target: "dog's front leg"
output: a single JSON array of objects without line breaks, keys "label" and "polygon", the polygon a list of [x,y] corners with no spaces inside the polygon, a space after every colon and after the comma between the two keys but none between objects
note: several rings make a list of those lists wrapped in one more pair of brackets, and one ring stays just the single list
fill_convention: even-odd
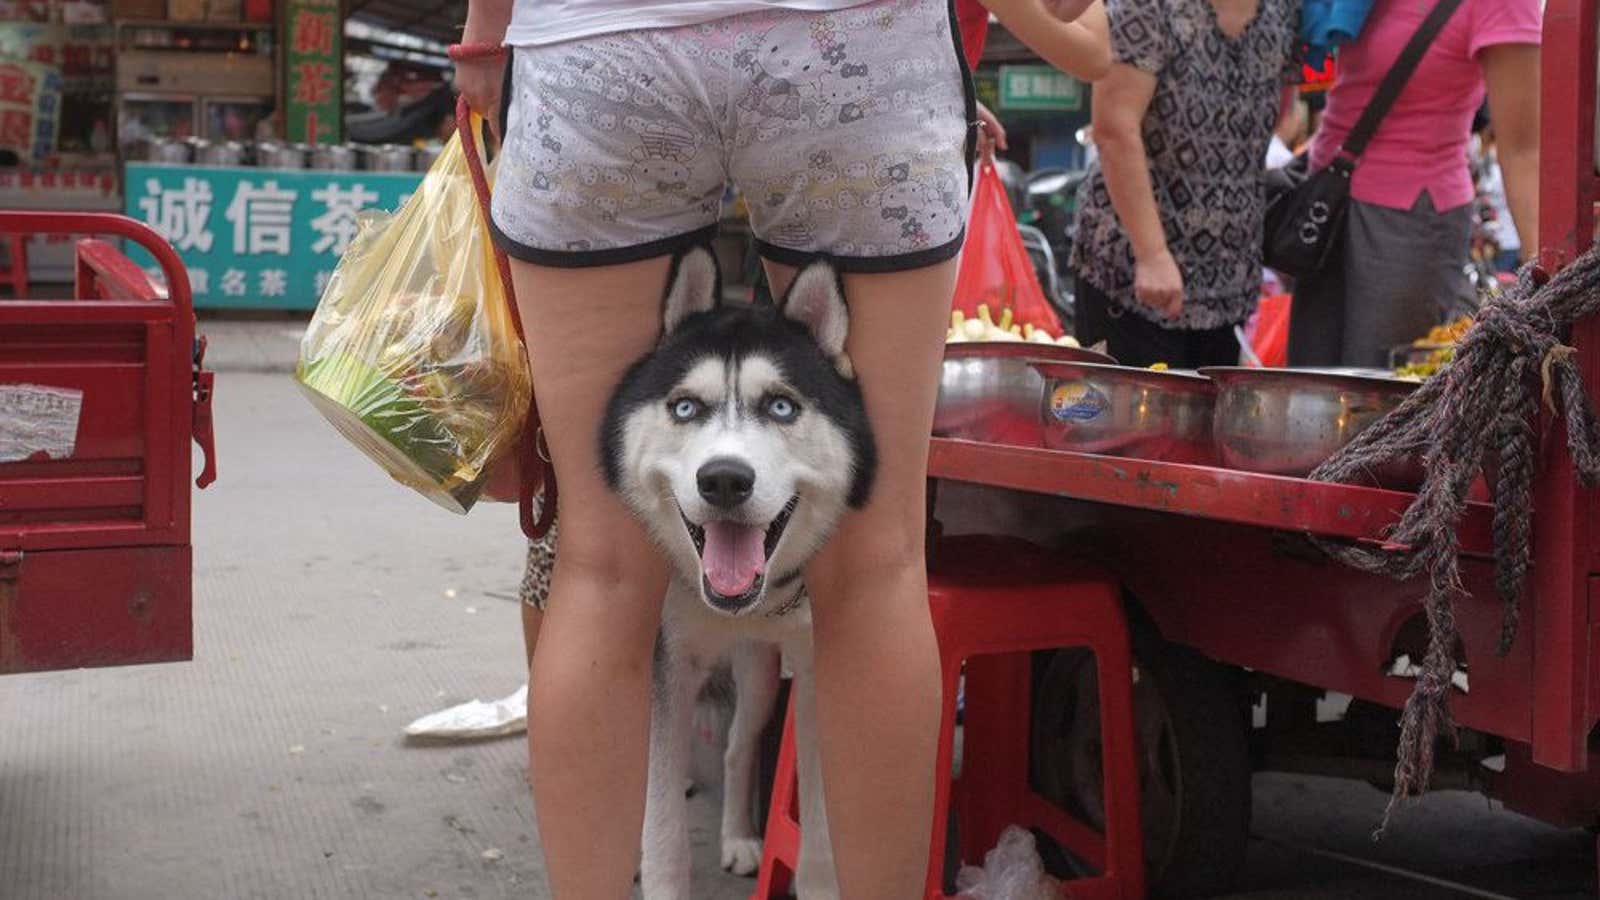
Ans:
[{"label": "dog's front leg", "polygon": [[721,866],[736,875],[753,875],[759,867],[762,854],[762,839],[752,819],[752,805],[761,735],[774,707],[779,684],[779,649],[766,642],[749,641],[734,648],[731,660],[736,689],[736,703],[725,752],[721,836]]},{"label": "dog's front leg", "polygon": [[648,779],[640,881],[643,900],[691,900],[691,846],[685,785],[689,769],[693,701],[704,680],[704,670],[682,658],[688,654],[681,648],[668,649],[659,659],[652,703]]},{"label": "dog's front leg", "polygon": [[794,673],[791,689],[795,698],[795,734],[802,838],[796,875],[796,887],[800,900],[836,900],[840,895],[825,807],[817,726],[816,699],[810,641],[794,641],[786,647]]}]

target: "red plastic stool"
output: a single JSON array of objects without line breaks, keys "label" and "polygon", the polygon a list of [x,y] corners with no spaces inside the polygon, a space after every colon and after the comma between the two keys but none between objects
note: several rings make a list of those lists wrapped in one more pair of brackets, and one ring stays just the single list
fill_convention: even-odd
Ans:
[{"label": "red plastic stool", "polygon": [[4,238],[8,254],[8,265],[0,268],[0,284],[10,284],[14,299],[26,299],[29,281],[27,251],[26,246],[28,238],[24,235],[11,235]]},{"label": "red plastic stool", "polygon": [[[1064,561],[1031,545],[985,538],[965,538],[941,542],[930,567],[930,606],[940,649],[944,699],[939,744],[931,853],[925,892],[927,900],[941,900],[948,812],[953,803],[960,824],[962,862],[978,865],[1009,823],[1040,828],[1101,874],[1065,883],[1065,897],[1135,900],[1144,896],[1144,869],[1132,700],[1132,657],[1117,585],[1107,575],[1086,565]],[[1030,785],[1031,651],[1082,646],[1094,652],[1100,702],[1106,829],[1103,835],[1033,791]],[[788,894],[799,855],[792,700],[777,764],[760,872],[753,900],[775,900]],[[962,776],[952,780],[957,685],[966,664]]]}]

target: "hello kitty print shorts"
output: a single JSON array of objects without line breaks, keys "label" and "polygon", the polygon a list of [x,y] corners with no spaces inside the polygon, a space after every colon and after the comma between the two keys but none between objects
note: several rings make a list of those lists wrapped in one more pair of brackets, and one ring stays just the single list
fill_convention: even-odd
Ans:
[{"label": "hello kitty print shorts", "polygon": [[540,265],[574,267],[616,264],[669,254],[713,237],[731,185],[743,201],[762,256],[796,266],[820,253],[833,256],[843,271],[882,272],[919,268],[953,257],[961,249],[975,131],[971,82],[946,0],[877,0],[840,10],[821,12],[774,8],[695,25],[609,34],[540,46],[515,48],[507,72],[502,128],[504,142],[493,193],[492,218],[496,241],[511,256]]}]

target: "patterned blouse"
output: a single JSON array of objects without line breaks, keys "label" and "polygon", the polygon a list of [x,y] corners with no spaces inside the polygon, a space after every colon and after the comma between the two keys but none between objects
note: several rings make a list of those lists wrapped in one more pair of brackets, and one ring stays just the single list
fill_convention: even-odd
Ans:
[{"label": "patterned blouse", "polygon": [[1282,85],[1299,80],[1298,35],[1301,0],[1260,0],[1257,15],[1237,37],[1229,38],[1220,29],[1210,0],[1108,0],[1113,59],[1157,76],[1157,85],[1141,126],[1155,198],[1170,251],[1184,277],[1185,295],[1182,314],[1174,321],[1138,301],[1134,293],[1134,259],[1131,243],[1120,225],[1099,166],[1094,163],[1080,188],[1078,222],[1071,263],[1079,275],[1121,305],[1167,327],[1197,330],[1231,326],[1244,321],[1253,312],[1260,285],[1264,194],[1260,179],[1266,150],[1276,122]]}]

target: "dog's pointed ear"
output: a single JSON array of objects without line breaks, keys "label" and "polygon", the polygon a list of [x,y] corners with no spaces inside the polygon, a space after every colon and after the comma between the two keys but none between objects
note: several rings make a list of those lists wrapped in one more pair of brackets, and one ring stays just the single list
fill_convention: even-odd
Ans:
[{"label": "dog's pointed ear", "polygon": [[809,264],[797,275],[779,306],[782,315],[805,326],[827,356],[841,364],[841,370],[849,373],[844,351],[848,328],[848,312],[839,275],[833,265],[825,260],[818,260]]},{"label": "dog's pointed ear", "polygon": [[691,315],[713,309],[720,303],[721,283],[716,258],[705,246],[694,246],[675,259],[668,277],[668,285],[663,304],[663,334],[669,334]]}]

